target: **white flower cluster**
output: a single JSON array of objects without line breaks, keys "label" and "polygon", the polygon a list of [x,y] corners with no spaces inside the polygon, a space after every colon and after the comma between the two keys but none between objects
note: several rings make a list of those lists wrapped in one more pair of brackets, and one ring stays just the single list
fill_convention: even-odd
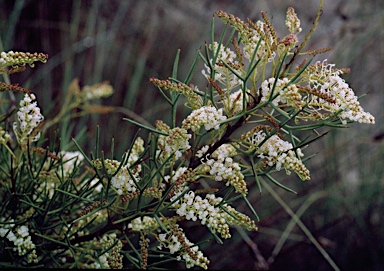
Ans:
[{"label": "white flower cluster", "polygon": [[[210,59],[211,64],[214,68],[215,73],[214,74],[214,80],[224,84],[230,90],[237,86],[242,84],[242,82],[236,75],[229,71],[225,65],[222,64],[220,65],[216,63],[222,63],[222,62],[234,64],[239,65],[238,61],[236,59],[236,55],[229,47],[225,48],[224,44],[220,44],[220,49],[218,43],[214,41],[214,46],[210,45],[209,48],[214,54],[218,53],[214,64],[212,59]],[[202,70],[203,75],[208,78],[211,76],[211,68],[206,64],[204,64],[206,70]]]},{"label": "white flower cluster", "polygon": [[362,123],[369,123],[374,124],[375,120],[373,116],[368,112],[364,112],[364,110],[361,106],[357,98],[352,90],[349,86],[343,79],[338,76],[333,76],[329,78],[329,84],[332,94],[338,97],[336,105],[334,109],[336,113],[339,109],[343,110],[340,115],[341,119],[346,123],[345,119]]},{"label": "white flower cluster", "polygon": [[201,147],[196,153],[196,157],[201,158],[202,158],[204,154],[208,151],[209,147],[208,145],[205,145]]},{"label": "white flower cluster", "polygon": [[[84,159],[84,157],[81,152],[77,151],[72,152],[60,151],[58,155],[63,163],[62,162],[62,167],[56,168],[50,170],[50,164],[51,164],[49,160],[45,161],[43,169],[40,173],[41,182],[37,190],[39,193],[39,195],[43,195],[50,199],[52,198],[56,190],[55,189],[61,184],[60,178],[62,179],[69,176],[71,174],[77,169]],[[33,199],[37,199],[37,195],[35,194]],[[101,189],[101,187],[98,188]]]},{"label": "white flower cluster", "polygon": [[[12,219],[7,224],[3,224],[0,228],[0,237],[2,238],[6,237],[10,242],[13,242],[14,246],[13,250],[18,252],[18,256],[25,256],[28,252],[27,259],[28,263],[37,263],[38,261],[36,251],[36,247],[34,243],[33,243],[29,234],[29,229],[27,226],[23,225],[15,227],[15,224],[11,223],[15,221]],[[4,219],[1,219],[1,222],[4,222]]]},{"label": "white flower cluster", "polygon": [[[283,101],[281,95],[278,95],[285,86],[289,81],[289,79],[288,78],[278,79],[275,86],[274,87],[275,79],[276,78],[269,78],[262,83],[261,88],[261,93],[262,99],[261,97],[261,102],[265,102],[269,100],[271,93],[274,97],[275,97],[272,102],[274,105],[278,105],[278,103],[282,100],[282,102],[285,101],[283,97]],[[272,89],[273,90],[273,94],[272,94]]]},{"label": "white flower cluster", "polygon": [[171,254],[178,253],[181,254],[175,258],[179,261],[184,260],[188,269],[195,266],[199,266],[205,269],[209,268],[208,267],[209,261],[203,254],[199,249],[198,246],[189,241],[180,227],[179,229],[178,223],[175,225],[178,229],[177,235],[171,231],[167,233],[159,234],[158,237],[160,244],[158,247],[159,251],[165,248],[169,249]]},{"label": "white flower cluster", "polygon": [[128,228],[138,232],[141,231],[150,231],[155,229],[159,227],[158,223],[154,217],[144,216],[142,217],[138,217],[134,219],[128,224]]},{"label": "white flower cluster", "polygon": [[[128,164],[131,165],[136,162],[139,158],[140,154],[144,151],[144,141],[141,137],[137,137],[135,141],[131,151],[128,158]],[[140,167],[141,167],[141,165],[137,165]]]},{"label": "white flower cluster", "polygon": [[38,193],[33,195],[33,200],[41,199],[41,197],[45,197],[49,199],[52,199],[58,185],[59,186],[60,185],[60,181],[55,177],[57,176],[51,176],[54,175],[49,173],[43,172],[45,173],[41,172],[40,177],[41,177],[41,181],[40,185],[36,189]]},{"label": "white flower cluster", "polygon": [[103,251],[108,250],[107,252],[100,256],[99,257],[98,259],[100,263],[96,262],[94,264],[94,268],[97,269],[122,269],[123,267],[123,262],[122,264],[123,257],[120,253],[121,250],[123,246],[121,241],[120,241],[115,233],[110,233],[112,234],[105,234],[100,240],[100,241]]},{"label": "white flower cluster", "polygon": [[[193,191],[188,191],[172,205],[176,210],[177,214],[184,217],[188,220],[196,221],[199,219],[202,225],[206,225],[213,233],[219,233],[221,237],[226,239],[231,237],[229,230],[229,225],[233,224],[244,225],[250,230],[252,229],[256,229],[255,223],[247,216],[238,212],[227,203],[222,204],[222,197],[217,197],[213,194],[207,194],[204,199],[200,195],[196,195]],[[177,194],[170,200],[174,200],[181,194]],[[227,211],[222,210],[224,207]],[[221,208],[217,205],[221,204]],[[237,219],[233,218],[237,216]]]},{"label": "white flower cluster", "polygon": [[[273,41],[272,37],[271,36],[269,41],[265,41],[255,29],[249,27],[248,31],[242,33],[243,42],[244,46],[243,52],[246,59],[251,60],[254,53],[259,43],[259,47],[256,53],[256,57],[259,58],[268,58],[268,62],[272,61],[276,55],[276,53],[274,52],[270,53],[270,51],[267,47],[267,43],[272,45]],[[264,29],[266,29],[266,24],[259,20],[256,23],[256,27],[258,27],[259,31],[263,32],[264,34]]]},{"label": "white flower cluster", "polygon": [[[129,165],[125,165],[120,169],[118,173],[111,178],[111,182],[112,186],[116,189],[118,195],[121,195],[126,194],[129,192],[134,192],[137,190],[137,186],[132,178],[133,177],[137,183],[140,179],[139,172],[132,172],[131,170],[131,174],[129,173],[128,168]],[[131,176],[132,173],[132,177]]]},{"label": "white flower cluster", "polygon": [[90,230],[88,226],[93,225],[100,225],[106,222],[106,221],[108,217],[108,213],[107,209],[103,209],[101,210],[96,212],[90,215],[82,217],[82,219],[77,221],[78,222],[71,223],[63,226],[63,230],[67,235],[68,236],[72,236],[68,239],[74,239],[76,234],[76,236],[83,236],[89,233],[89,229]]},{"label": "white flower cluster", "polygon": [[[226,213],[222,211],[219,207],[215,207],[210,201],[216,197],[212,194],[207,194],[205,200],[199,195],[195,195],[194,191],[189,191],[182,197],[174,203],[173,202],[173,207],[177,208],[176,213],[181,216],[183,216],[188,220],[196,221],[198,219],[200,220],[202,225],[206,225],[212,232],[219,232],[223,238],[230,238],[229,227],[226,222]],[[175,199],[180,195],[175,195],[171,200]]]},{"label": "white flower cluster", "polygon": [[183,120],[182,127],[185,129],[190,129],[194,132],[198,132],[201,126],[204,126],[205,130],[208,131],[212,129],[218,130],[220,126],[220,122],[224,121],[228,118],[223,115],[223,108],[217,109],[212,106],[204,106],[200,108],[193,111],[187,118]]},{"label": "white flower cluster", "polygon": [[[132,148],[128,158],[128,163],[120,167],[121,163],[117,160],[105,159],[103,164],[100,159],[96,159],[92,161],[95,168],[100,169],[104,167],[107,173],[114,176],[111,179],[112,187],[116,189],[117,194],[121,195],[126,194],[129,192],[133,192],[137,191],[137,187],[134,181],[139,182],[140,179],[141,165],[135,165],[131,170],[131,166],[138,160],[140,155],[144,150],[144,142],[139,136],[135,142]],[[119,168],[119,172],[116,172]]]},{"label": "white flower cluster", "polygon": [[77,151],[72,152],[66,151],[60,151],[59,156],[63,162],[63,170],[64,176],[68,176],[69,175],[83,162],[84,158],[83,154],[81,152]]},{"label": "white flower cluster", "polygon": [[284,167],[287,173],[290,174],[290,170],[294,171],[302,180],[309,180],[310,176],[309,171],[298,157],[302,157],[303,154],[300,148],[297,148],[296,151],[293,151],[293,147],[291,143],[283,140],[279,137],[275,135],[270,136],[261,146],[258,146],[262,141],[264,141],[267,135],[263,131],[259,131],[249,138],[250,142],[259,148],[257,150],[258,156],[262,159],[266,159],[268,166],[272,166],[276,165],[276,170],[281,170],[282,167]]},{"label": "white flower cluster", "polygon": [[237,90],[239,91],[234,92],[229,95],[229,97],[224,99],[224,107],[227,108],[231,115],[235,115],[237,113],[241,112],[243,109],[243,91],[241,90]]},{"label": "white flower cluster", "polygon": [[[139,182],[140,179],[141,165],[137,165],[132,168],[134,169],[128,169],[139,159],[139,155],[144,151],[144,142],[139,136],[134,143],[134,144],[128,158],[128,163],[120,168],[119,172],[112,177],[111,182],[112,186],[117,190],[117,194],[121,195],[125,194],[129,192],[133,192],[137,191],[137,187],[134,181]],[[114,174],[120,165],[120,161],[112,160],[106,160],[105,163],[107,170],[109,174]],[[132,176],[134,179],[133,181]]]},{"label": "white flower cluster", "polygon": [[161,160],[165,160],[170,156],[174,154],[176,160],[180,158],[184,152],[191,148],[189,141],[191,139],[191,135],[187,133],[187,129],[176,127],[171,129],[168,136],[162,136],[164,135],[159,136],[158,144],[160,148],[158,151],[159,155],[161,152]]},{"label": "white flower cluster", "polygon": [[210,176],[213,176],[216,181],[220,182],[225,181],[227,186],[230,185],[235,188],[236,192],[240,193],[244,195],[247,194],[248,190],[244,179],[244,175],[241,172],[241,166],[230,157],[223,157],[221,156],[216,159],[209,159],[204,163],[207,167]]},{"label": "white flower cluster", "polygon": [[36,127],[44,120],[44,116],[40,113],[40,109],[37,105],[36,98],[34,94],[25,94],[24,99],[20,101],[20,107],[17,113],[19,126],[19,131],[17,122],[13,122],[13,127],[19,143],[24,146],[28,141],[31,142],[37,141],[40,137],[40,133],[38,133],[32,137],[28,137]]},{"label": "white flower cluster", "polygon": [[[245,182],[243,174],[241,172],[241,168],[238,163],[233,161],[232,157],[238,155],[235,147],[230,144],[223,144],[217,149],[212,153],[212,158],[206,157],[207,161],[202,161],[203,171],[208,173],[213,176],[216,181],[226,181],[226,186],[230,185],[234,187],[236,191],[242,194],[246,194],[248,190]],[[197,157],[202,158],[208,149],[210,147],[206,145],[199,150],[196,155]]]},{"label": "white flower cluster", "polygon": [[[273,105],[284,104],[301,110],[304,104],[302,96],[299,92],[299,88],[294,84],[287,86],[289,80],[288,78],[278,79],[274,88],[273,87],[275,82],[275,78],[269,78],[262,83],[261,88],[261,96],[262,94],[261,102],[265,102],[269,100],[271,95],[271,93],[274,97],[272,101]],[[272,93],[273,88],[273,95]]]},{"label": "white flower cluster", "polygon": [[289,7],[287,10],[286,16],[286,20],[285,22],[286,26],[290,32],[291,33],[299,33],[303,30],[302,29],[300,26],[300,21],[297,16],[297,15],[292,7]]},{"label": "white flower cluster", "polygon": [[7,133],[1,126],[0,129],[0,144],[6,145],[9,141],[10,143],[12,139],[9,133]]},{"label": "white flower cluster", "polygon": [[90,264],[85,266],[90,269],[111,269],[108,263],[107,255],[105,254],[102,255],[98,257],[98,261],[93,262]]},{"label": "white flower cluster", "polygon": [[185,167],[181,167],[179,168],[175,171],[173,171],[172,175],[172,179],[170,175],[168,175],[164,176],[164,180],[168,181],[167,182],[171,181],[171,183],[177,182],[175,181],[184,174],[184,172],[189,168]]},{"label": "white flower cluster", "polygon": [[311,108],[315,109],[319,108],[327,111],[333,113],[339,112],[341,110],[340,116],[342,123],[346,124],[347,120],[363,123],[375,123],[374,117],[369,113],[364,111],[353,91],[345,81],[340,77],[341,71],[332,71],[334,64],[327,64],[325,59],[323,62],[317,62],[315,67],[321,67],[308,82],[321,92],[319,93],[324,93],[333,98],[337,103],[330,103],[319,97],[313,95],[309,104]]},{"label": "white flower cluster", "polygon": [[231,144],[223,144],[212,153],[212,157],[218,159],[223,159],[228,157],[232,157],[238,154],[235,147]]},{"label": "white flower cluster", "polygon": [[[212,153],[212,157],[217,159],[218,158],[223,159],[221,158],[232,157],[238,154],[236,150],[235,147],[230,144],[223,144]],[[208,151],[209,147],[208,145],[204,145],[197,151],[196,156],[200,158],[202,158],[207,151]]]},{"label": "white flower cluster", "polygon": [[98,185],[94,187],[96,193],[100,193],[102,190],[103,185],[101,184],[103,183],[99,182],[101,180],[95,177],[90,183],[90,186],[94,186],[96,184]]}]

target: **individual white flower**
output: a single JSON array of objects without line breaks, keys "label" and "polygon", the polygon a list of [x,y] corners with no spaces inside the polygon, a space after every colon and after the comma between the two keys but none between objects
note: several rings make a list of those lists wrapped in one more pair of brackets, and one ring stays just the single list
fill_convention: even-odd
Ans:
[{"label": "individual white flower", "polygon": [[9,241],[14,242],[18,239],[17,238],[15,234],[11,231],[12,232],[9,232],[7,236],[6,236]]},{"label": "individual white flower", "polygon": [[210,146],[206,145],[202,147],[196,152],[196,156],[199,158],[202,158],[204,154],[208,151],[209,147]]},{"label": "individual white flower", "polygon": [[0,237],[4,238],[7,233],[9,230],[4,228],[0,228]]},{"label": "individual white flower", "polygon": [[29,231],[28,227],[27,227],[24,225],[21,226],[17,229],[17,233],[22,237],[24,238],[25,237],[29,235]]}]

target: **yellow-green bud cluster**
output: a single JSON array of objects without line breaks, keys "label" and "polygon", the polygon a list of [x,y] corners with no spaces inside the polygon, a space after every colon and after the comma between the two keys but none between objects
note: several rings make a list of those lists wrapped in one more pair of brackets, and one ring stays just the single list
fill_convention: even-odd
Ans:
[{"label": "yellow-green bud cluster", "polygon": [[6,67],[9,66],[19,66],[19,65],[23,66],[27,64],[33,67],[35,62],[39,61],[44,63],[48,60],[48,55],[46,54],[40,53],[18,52],[8,51],[10,52],[1,52],[0,55],[0,68]]},{"label": "yellow-green bud cluster", "polygon": [[107,82],[104,82],[90,86],[84,86],[79,94],[82,100],[83,101],[87,101],[102,98],[106,98],[112,95],[114,91],[111,85]]}]

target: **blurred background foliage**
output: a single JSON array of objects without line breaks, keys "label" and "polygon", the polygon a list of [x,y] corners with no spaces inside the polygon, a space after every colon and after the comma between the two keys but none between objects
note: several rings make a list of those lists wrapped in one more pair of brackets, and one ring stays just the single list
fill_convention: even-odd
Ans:
[{"label": "blurred background foliage", "polygon": [[[294,7],[302,23],[304,35],[311,25],[316,14],[319,0],[296,1],[292,0],[245,1],[175,0],[140,1],[126,0],[0,0],[0,35],[3,51],[13,50],[48,53],[50,57],[47,63],[11,76],[11,83],[18,83],[34,92],[46,118],[56,113],[71,81],[78,77],[81,85],[90,85],[109,80],[116,93],[99,104],[115,106],[115,113],[86,116],[55,127],[60,133],[62,147],[68,150],[73,146],[70,139],[85,130],[89,137],[81,143],[89,152],[95,146],[93,140],[98,124],[101,132],[100,148],[109,151],[112,137],[115,141],[115,152],[117,159],[128,148],[137,128],[121,118],[144,119],[152,125],[156,119],[166,119],[169,107],[148,79],[153,76],[163,80],[170,76],[177,50],[181,49],[179,72],[179,79],[184,80],[199,48],[210,41],[210,26],[214,11],[223,10],[243,19],[261,20],[260,12],[265,11],[281,36],[287,34],[284,23],[286,7]],[[247,233],[248,237],[239,229],[232,229],[233,238],[220,245],[213,241],[200,245],[211,261],[210,268],[215,269],[332,270],[330,265],[283,208],[286,203],[297,215],[342,270],[384,270],[384,173],[383,161],[384,155],[383,96],[384,74],[384,2],[380,0],[324,0],[323,14],[318,27],[306,48],[313,49],[330,46],[334,50],[324,55],[317,56],[317,60],[327,59],[338,67],[350,67],[352,72],[344,77],[358,96],[368,94],[361,99],[362,106],[376,117],[376,125],[352,124],[349,129],[335,130],[306,150],[306,155],[318,153],[308,164],[313,180],[303,183],[297,177],[281,175],[279,181],[297,191],[296,196],[274,186],[275,196],[264,189],[261,195],[256,189],[248,196],[261,218],[258,232]],[[201,62],[191,82],[203,89],[207,82],[200,74]],[[187,233],[191,241],[201,240],[195,237],[207,234],[192,226]],[[215,22],[216,34],[220,35],[223,25],[216,17]],[[279,196],[284,204],[275,200]],[[180,108],[180,116],[186,113]]]}]

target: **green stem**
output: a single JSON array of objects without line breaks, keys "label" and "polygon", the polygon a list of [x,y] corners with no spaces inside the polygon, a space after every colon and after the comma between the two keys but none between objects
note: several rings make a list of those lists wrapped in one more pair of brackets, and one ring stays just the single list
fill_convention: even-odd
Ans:
[{"label": "green stem", "polygon": [[339,271],[340,269],[325,250],[316,239],[309,230],[300,219],[293,211],[284,201],[272,188],[268,183],[261,178],[260,178],[262,182],[264,187],[292,218],[295,223],[296,223],[309,239],[312,243],[318,250],[335,271]]}]

